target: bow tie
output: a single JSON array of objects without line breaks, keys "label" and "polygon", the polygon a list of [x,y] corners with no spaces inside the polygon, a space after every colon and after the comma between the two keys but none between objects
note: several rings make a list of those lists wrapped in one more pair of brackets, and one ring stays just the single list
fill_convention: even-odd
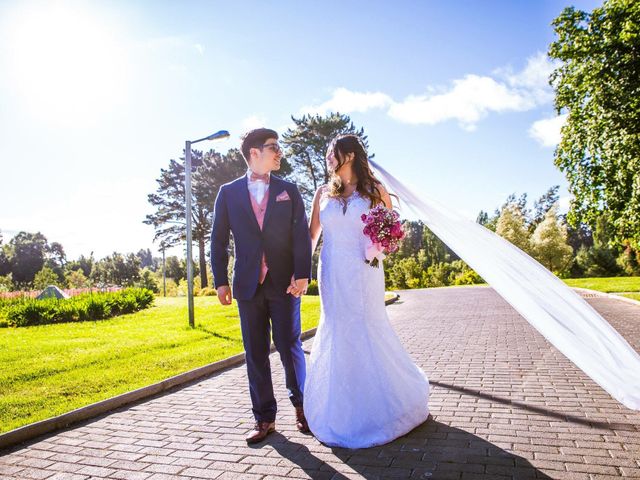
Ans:
[{"label": "bow tie", "polygon": [[268,173],[262,175],[252,172],[250,176],[250,181],[254,182],[260,180],[268,184],[270,179],[270,174]]}]

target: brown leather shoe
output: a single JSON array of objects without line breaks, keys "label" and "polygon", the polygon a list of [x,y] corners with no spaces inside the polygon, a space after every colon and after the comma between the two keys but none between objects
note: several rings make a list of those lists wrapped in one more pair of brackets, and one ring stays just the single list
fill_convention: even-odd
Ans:
[{"label": "brown leather shoe", "polygon": [[257,421],[252,431],[246,438],[247,444],[252,444],[257,443],[262,441],[271,433],[275,431],[275,422],[259,422]]},{"label": "brown leather shoe", "polygon": [[310,431],[306,418],[304,414],[303,406],[295,407],[296,421],[296,426],[298,430],[302,433],[309,433]]}]

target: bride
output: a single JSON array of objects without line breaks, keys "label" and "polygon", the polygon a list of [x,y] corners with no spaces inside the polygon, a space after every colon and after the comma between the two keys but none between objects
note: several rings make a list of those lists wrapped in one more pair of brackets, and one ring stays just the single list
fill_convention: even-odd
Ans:
[{"label": "bride", "polygon": [[375,162],[368,160],[366,152],[357,136],[347,135],[333,141],[327,153],[327,161],[332,173],[330,183],[317,191],[313,203],[310,229],[314,248],[323,229],[324,239],[320,260],[321,319],[314,342],[305,385],[305,410],[310,428],[319,440],[331,446],[362,448],[386,443],[408,432],[427,419],[429,387],[426,377],[412,362],[389,324],[384,305],[384,275],[382,269],[373,268],[364,262],[368,240],[364,234],[360,216],[376,204],[391,206],[389,194],[372,172],[371,168],[433,232],[473,269],[528,322],[565,356],[620,403],[633,410],[640,410],[640,356],[624,338],[583,299],[536,261],[501,237],[422,194],[418,195]]},{"label": "bride", "polygon": [[308,364],[305,386],[305,412],[311,431],[325,445],[351,448],[364,448],[387,443],[407,433],[425,421],[429,414],[428,406],[429,384],[426,376],[413,362],[390,325],[385,308],[384,270],[365,264],[365,253],[369,240],[363,233],[362,215],[379,203],[392,208],[390,196],[380,181],[375,178],[369,166],[367,152],[357,136],[345,135],[335,138],[328,149],[326,160],[331,174],[330,182],[317,190],[313,201],[310,230],[314,251],[322,230],[324,234],[319,267],[319,284],[321,304],[321,317]]}]

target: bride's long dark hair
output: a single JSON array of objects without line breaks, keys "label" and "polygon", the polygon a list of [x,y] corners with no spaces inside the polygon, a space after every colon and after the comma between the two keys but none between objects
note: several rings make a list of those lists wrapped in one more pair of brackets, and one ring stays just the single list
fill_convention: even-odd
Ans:
[{"label": "bride's long dark hair", "polygon": [[357,184],[356,189],[362,197],[370,199],[371,207],[384,202],[382,198],[381,192],[378,186],[382,184],[373,174],[369,165],[367,152],[363,144],[358,136],[351,134],[344,134],[333,139],[329,147],[333,154],[337,163],[336,167],[331,174],[329,181],[329,195],[335,197],[342,196],[345,186],[337,173],[344,164],[344,159],[348,153],[354,153],[353,170],[357,178]]}]

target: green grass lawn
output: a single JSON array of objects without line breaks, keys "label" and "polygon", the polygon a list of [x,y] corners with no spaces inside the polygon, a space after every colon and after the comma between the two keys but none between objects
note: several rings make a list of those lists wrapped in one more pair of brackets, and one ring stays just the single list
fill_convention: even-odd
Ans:
[{"label": "green grass lawn", "polygon": [[572,287],[576,287],[589,289],[608,293],[631,292],[640,292],[640,277],[606,277],[602,278],[590,278],[568,279],[564,279],[565,283]]},{"label": "green grass lawn", "polygon": [[622,296],[639,301],[640,301],[640,293],[625,293],[619,295]]},{"label": "green grass lawn", "polygon": [[[195,297],[196,329],[188,328],[186,298],[156,298],[156,306],[136,313],[101,321],[0,329],[0,432],[4,432],[154,383],[175,375],[239,353],[243,351],[237,308],[220,306],[217,297]],[[317,326],[319,318],[319,296],[305,296],[302,305],[303,331]]]}]

